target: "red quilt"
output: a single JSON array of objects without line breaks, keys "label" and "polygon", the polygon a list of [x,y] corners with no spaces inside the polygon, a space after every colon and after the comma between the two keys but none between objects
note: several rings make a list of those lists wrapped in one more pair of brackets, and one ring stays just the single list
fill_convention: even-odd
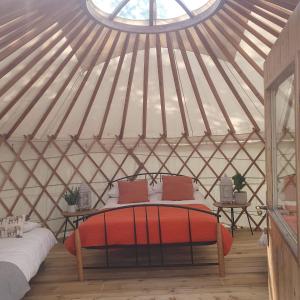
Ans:
[{"label": "red quilt", "polygon": [[[136,241],[138,245],[148,245],[146,244],[156,245],[160,243],[160,239],[163,244],[167,244],[186,243],[190,242],[190,237],[192,242],[211,242],[216,241],[216,227],[217,221],[215,216],[196,211],[190,211],[190,216],[191,238],[189,232],[188,210],[174,207],[160,207],[159,211],[160,215],[160,225],[158,221],[158,207],[152,207],[140,206],[135,208],[135,222],[134,219],[133,208],[124,208],[106,212],[105,216],[107,237],[107,245],[114,246],[135,245],[134,221],[136,225]],[[106,242],[105,235],[104,214],[100,214],[92,217],[80,224],[79,229],[82,247],[105,246]],[[227,229],[222,226],[224,256],[228,254],[231,248],[232,242],[232,238]],[[74,233],[69,236],[65,242],[65,247],[71,254],[75,255]],[[185,206],[209,211],[209,208],[204,205],[198,204]],[[148,235],[147,233],[146,210],[147,208],[148,228]],[[159,225],[161,228],[161,238],[159,234]]]}]

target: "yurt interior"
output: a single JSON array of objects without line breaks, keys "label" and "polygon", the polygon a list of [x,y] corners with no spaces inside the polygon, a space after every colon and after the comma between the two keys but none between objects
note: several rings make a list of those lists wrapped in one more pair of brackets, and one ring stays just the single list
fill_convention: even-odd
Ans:
[{"label": "yurt interior", "polygon": [[300,300],[300,115],[300,0],[0,0],[0,300],[229,300]]}]

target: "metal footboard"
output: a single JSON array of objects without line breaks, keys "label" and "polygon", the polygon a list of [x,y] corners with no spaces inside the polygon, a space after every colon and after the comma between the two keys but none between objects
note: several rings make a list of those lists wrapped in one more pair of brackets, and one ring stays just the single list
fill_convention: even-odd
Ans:
[{"label": "metal footboard", "polygon": [[[103,267],[94,266],[85,268],[93,269],[98,268],[113,268],[136,267],[147,267],[186,266],[219,265],[219,272],[220,276],[224,276],[225,272],[222,236],[221,231],[221,225],[219,221],[220,216],[210,211],[187,206],[167,204],[155,204],[150,203],[141,205],[139,204],[128,205],[120,207],[107,209],[101,211],[93,215],[103,215],[104,225],[104,238],[105,244],[98,247],[87,247],[93,249],[104,249],[106,258],[105,257],[106,265]],[[189,241],[182,243],[164,243],[162,229],[161,211],[165,208],[171,208],[185,210],[188,223],[188,233]],[[118,211],[132,209],[134,244],[130,245],[113,245],[109,244],[108,239],[109,233],[107,223],[107,215],[114,211]],[[201,219],[202,214],[207,214],[216,218],[217,239],[212,241],[194,242],[192,239],[192,233],[191,212],[198,212]],[[109,249],[119,249],[121,248],[133,248],[135,255],[135,264],[128,266],[113,266],[110,264],[109,253]],[[190,247],[190,264],[166,264],[164,254],[164,249],[167,247]],[[194,246],[212,245],[217,243],[218,257],[218,262],[211,262],[195,263],[194,256]],[[145,211],[145,215],[146,237],[147,243],[145,244],[138,243],[137,231],[136,210],[143,208]],[[158,227],[159,243],[150,243],[149,222],[149,208],[157,208],[157,220]],[[75,234],[76,254],[79,278],[81,280],[83,280],[83,262],[81,244],[79,230],[76,229]],[[139,257],[139,249],[141,248],[146,249],[148,256],[148,264],[140,264]],[[153,263],[151,253],[153,248],[158,248],[160,253],[160,264]]]}]

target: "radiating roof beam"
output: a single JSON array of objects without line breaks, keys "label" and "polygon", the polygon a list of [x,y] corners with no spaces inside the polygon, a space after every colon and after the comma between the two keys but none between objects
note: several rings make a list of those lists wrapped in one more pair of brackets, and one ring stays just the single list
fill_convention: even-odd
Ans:
[{"label": "radiating roof beam", "polygon": [[187,6],[180,0],[175,0],[180,7],[181,5],[181,7],[187,14],[191,19],[192,17],[193,19],[194,15],[191,11],[192,10],[189,10]]},{"label": "radiating roof beam", "polygon": [[149,3],[149,25],[151,26],[155,25],[157,17],[157,9],[156,0],[150,0]]},{"label": "radiating roof beam", "polygon": [[110,20],[113,20],[119,13],[127,4],[130,0],[122,0],[124,1],[120,2],[118,6],[116,6],[116,7],[112,13],[109,17]]}]

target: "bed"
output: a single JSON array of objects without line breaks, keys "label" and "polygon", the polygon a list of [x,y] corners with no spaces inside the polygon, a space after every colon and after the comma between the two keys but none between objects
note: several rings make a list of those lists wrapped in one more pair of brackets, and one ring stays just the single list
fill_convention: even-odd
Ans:
[{"label": "bed", "polygon": [[30,231],[25,233],[22,238],[6,238],[0,239],[0,298],[4,300],[17,300],[22,299],[25,294],[30,290],[29,282],[37,273],[40,267],[52,248],[56,244],[56,240],[51,231],[45,228],[35,228]]},{"label": "bed", "polygon": [[[133,247],[136,258],[136,266],[138,266],[138,248],[147,248],[151,253],[151,249],[158,247],[161,251],[161,265],[165,266],[163,251],[165,247],[182,246],[186,246],[190,248],[191,258],[191,264],[195,265],[193,254],[193,247],[197,246],[217,244],[218,261],[214,263],[202,263],[196,265],[206,265],[210,264],[219,265],[219,271],[221,276],[225,275],[224,258],[229,252],[232,244],[232,237],[228,231],[219,221],[219,216],[211,211],[205,203],[205,199],[201,198],[191,200],[175,201],[160,200],[155,197],[150,197],[150,202],[135,203],[123,205],[111,200],[107,204],[100,212],[92,216],[84,222],[69,236],[65,242],[65,247],[71,254],[76,256],[77,262],[79,279],[83,281],[83,265],[82,248],[91,249],[105,249],[106,257],[106,267],[110,268],[109,251],[107,250]],[[152,266],[150,258],[148,266]]]}]

